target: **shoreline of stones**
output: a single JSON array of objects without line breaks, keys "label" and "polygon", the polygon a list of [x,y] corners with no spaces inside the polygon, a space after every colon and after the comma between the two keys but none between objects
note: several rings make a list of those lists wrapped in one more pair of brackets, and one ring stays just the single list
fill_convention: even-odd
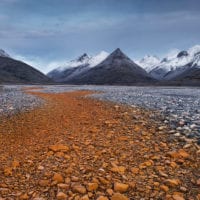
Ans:
[{"label": "shoreline of stones", "polygon": [[181,142],[191,143],[194,142],[200,145],[200,88],[184,88],[162,87],[135,87],[127,86],[129,87],[121,86],[68,86],[64,85],[38,86],[42,90],[34,89],[35,86],[21,86],[4,86],[0,91],[0,101],[3,102],[0,106],[0,116],[3,114],[8,116],[21,111],[26,111],[42,105],[44,101],[37,97],[24,93],[23,88],[27,88],[33,87],[33,91],[40,91],[48,93],[53,93],[68,92],[76,90],[87,90],[96,91],[99,93],[88,96],[91,98],[96,98],[100,100],[110,101],[115,103],[124,104],[134,107],[134,106],[152,110],[156,113],[152,118],[156,119],[157,117],[162,118],[164,125],[157,128],[162,129],[166,127],[170,127],[170,134],[175,137],[178,137]]}]

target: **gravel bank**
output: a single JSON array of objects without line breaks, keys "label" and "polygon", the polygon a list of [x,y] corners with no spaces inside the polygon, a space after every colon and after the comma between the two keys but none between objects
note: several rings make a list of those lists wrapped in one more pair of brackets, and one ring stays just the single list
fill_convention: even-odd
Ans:
[{"label": "gravel bank", "polygon": [[0,116],[4,115],[5,116],[9,116],[13,114],[17,113],[21,111],[25,111],[34,108],[34,107],[42,105],[43,102],[44,104],[44,101],[32,95],[29,95],[21,91],[22,86],[1,86],[0,89]]},{"label": "gravel bank", "polygon": [[[53,93],[67,92],[75,90],[90,90],[101,91],[105,93],[91,95],[94,97],[103,100],[114,101],[112,102],[127,104],[133,106],[137,106],[158,111],[165,116],[163,121],[166,125],[170,125],[172,129],[171,133],[176,136],[180,136],[184,135],[189,139],[195,138],[200,145],[200,88],[157,87],[131,87],[109,86],[71,86],[62,85],[58,86],[40,86],[43,88],[42,92]],[[41,105],[42,101],[36,97],[22,93],[20,90],[21,87],[17,86],[6,86],[0,94],[0,101],[3,102],[0,106],[0,114],[3,113],[7,115],[11,114],[20,110],[24,110],[29,109],[36,106]]]},{"label": "gravel bank", "polygon": [[172,130],[171,133],[178,137],[183,135],[190,139],[196,138],[200,145],[200,88],[166,87],[131,87],[109,86],[48,86],[43,89],[44,92],[51,92],[55,93],[71,91],[76,90],[92,90],[101,91],[105,93],[91,95],[102,100],[114,101],[112,102],[127,104],[133,106],[137,106],[157,111],[164,115],[164,123],[171,126]]}]

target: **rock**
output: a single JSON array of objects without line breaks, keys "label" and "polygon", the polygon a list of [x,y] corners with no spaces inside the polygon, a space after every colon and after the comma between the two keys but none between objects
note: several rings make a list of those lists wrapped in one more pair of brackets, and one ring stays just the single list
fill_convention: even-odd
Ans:
[{"label": "rock", "polygon": [[107,189],[106,191],[110,197],[111,196],[112,196],[114,192],[113,191],[112,189]]},{"label": "rock", "polygon": [[112,168],[111,169],[112,172],[116,172],[121,174],[125,174],[124,173],[126,169],[125,167],[121,166],[116,166]]},{"label": "rock", "polygon": [[67,200],[67,195],[65,193],[61,192],[59,192],[56,197],[57,197],[57,200]]},{"label": "rock", "polygon": [[57,185],[59,189],[60,188],[63,189],[68,190],[70,186],[67,184],[65,184],[61,183]]},{"label": "rock", "polygon": [[129,187],[129,185],[121,183],[116,182],[115,184],[114,182],[114,190],[117,192],[123,193],[127,191]]},{"label": "rock", "polygon": [[177,194],[176,194],[171,197],[175,200],[185,200],[183,197]]},{"label": "rock", "polygon": [[197,185],[200,186],[200,177],[196,182]]},{"label": "rock", "polygon": [[20,162],[16,160],[15,159],[12,163],[13,170],[14,169],[15,169],[20,166]]},{"label": "rock", "polygon": [[4,175],[7,176],[12,176],[12,168],[8,167],[4,169]]},{"label": "rock", "polygon": [[40,165],[39,167],[38,165],[38,170],[42,170],[40,171],[44,170],[44,167]]},{"label": "rock", "polygon": [[82,194],[85,194],[86,192],[86,188],[84,186],[75,184],[75,185],[72,186],[72,190],[75,192]]},{"label": "rock", "polygon": [[175,187],[179,185],[180,184],[180,180],[178,179],[167,179],[166,182],[168,186]]},{"label": "rock", "polygon": [[127,197],[122,194],[118,193],[115,193],[111,198],[111,200],[129,200]]},{"label": "rock", "polygon": [[56,173],[55,175],[54,173],[53,180],[56,181],[58,183],[63,183],[64,181],[64,179],[62,175],[58,173]]},{"label": "rock", "polygon": [[159,171],[159,175],[161,175],[163,177],[167,178],[169,176],[167,174],[161,171]]},{"label": "rock", "polygon": [[88,183],[87,188],[87,190],[91,192],[92,191],[93,191],[97,190],[98,186],[98,184],[96,183]]},{"label": "rock", "polygon": [[75,176],[72,176],[71,179],[72,182],[78,182],[79,180],[79,178]]},{"label": "rock", "polygon": [[49,185],[49,180],[40,180],[39,183],[40,186],[45,187]]},{"label": "rock", "polygon": [[101,196],[96,199],[98,200],[110,200],[108,198],[104,196]]},{"label": "rock", "polygon": [[69,147],[65,145],[61,144],[55,144],[57,145],[53,145],[49,146],[49,149],[54,152],[62,151],[65,152],[69,151]]},{"label": "rock", "polygon": [[140,169],[138,168],[132,168],[131,170],[133,174],[138,174]]},{"label": "rock", "polygon": [[160,186],[161,190],[163,190],[164,192],[168,192],[169,190],[168,186],[162,185]]},{"label": "rock", "polygon": [[21,200],[25,200],[29,199],[29,197],[26,193],[22,195],[18,198]]},{"label": "rock", "polygon": [[180,187],[180,191],[185,192],[187,191],[187,188],[185,187]]},{"label": "rock", "polygon": [[79,199],[81,200],[89,200],[89,199],[88,195],[84,195],[84,196]]},{"label": "rock", "polygon": [[180,156],[184,158],[188,158],[190,156],[184,149],[180,149],[178,152]]}]

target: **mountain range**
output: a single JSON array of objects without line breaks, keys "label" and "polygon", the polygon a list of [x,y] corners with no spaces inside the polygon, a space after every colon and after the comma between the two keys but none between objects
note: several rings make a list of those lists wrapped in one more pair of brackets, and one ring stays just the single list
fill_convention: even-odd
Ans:
[{"label": "mountain range", "polygon": [[[186,51],[184,50],[169,56],[167,56],[161,59],[156,56],[152,56],[150,55],[146,56],[139,61],[134,62],[129,58],[119,49],[110,54],[104,52],[103,56],[99,56],[102,59],[98,59],[92,66],[89,61],[95,59],[98,55],[93,57],[89,56],[85,53],[81,56],[76,59],[66,63],[66,65],[55,69],[48,73],[47,75],[55,81],[60,82],[71,84],[128,84],[132,85],[143,84],[153,84],[151,83],[166,85],[200,85],[200,78],[199,74],[200,66],[200,46],[196,45]],[[131,69],[135,69],[130,71],[130,65],[132,65]],[[140,76],[142,71],[144,76]],[[101,55],[102,53],[98,54]],[[120,56],[116,55],[119,54]]]},{"label": "mountain range", "polygon": [[161,59],[159,57],[150,55],[146,56],[140,60],[135,62],[132,60],[118,48],[110,54],[104,51],[94,56],[90,56],[86,53],[73,60],[66,62],[65,66],[60,66],[52,70],[46,75],[27,64],[21,61],[16,60],[3,50],[0,49],[0,83],[6,83],[43,84],[55,83],[72,84],[85,84],[108,85],[182,85],[200,86],[200,45],[196,45],[187,50],[183,50],[175,53],[173,55],[167,56]]},{"label": "mountain range", "polygon": [[151,76],[160,81],[164,83],[173,83],[190,85],[191,84],[200,84],[200,45],[196,45],[187,50],[185,50],[181,51],[176,54],[166,57],[160,60],[160,59],[154,56],[147,56],[139,61],[140,62],[136,62],[145,69]]}]

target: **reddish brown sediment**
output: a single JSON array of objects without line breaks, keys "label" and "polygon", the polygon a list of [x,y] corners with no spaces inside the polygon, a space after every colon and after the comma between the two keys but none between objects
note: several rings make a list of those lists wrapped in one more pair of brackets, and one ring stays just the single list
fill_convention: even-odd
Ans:
[{"label": "reddish brown sediment", "polygon": [[142,109],[129,107],[87,98],[84,97],[92,92],[86,91],[76,91],[67,93],[51,94],[35,92],[30,92],[46,100],[46,104],[42,107],[30,111],[15,115],[8,119],[4,118],[0,126],[0,199],[35,199],[39,198],[44,199],[109,199],[113,200],[118,199],[173,199],[200,199],[200,159],[197,146],[193,145],[188,145],[184,148],[176,140],[169,142],[168,138],[167,129],[160,131],[158,129],[158,123],[150,119],[151,112]]}]

